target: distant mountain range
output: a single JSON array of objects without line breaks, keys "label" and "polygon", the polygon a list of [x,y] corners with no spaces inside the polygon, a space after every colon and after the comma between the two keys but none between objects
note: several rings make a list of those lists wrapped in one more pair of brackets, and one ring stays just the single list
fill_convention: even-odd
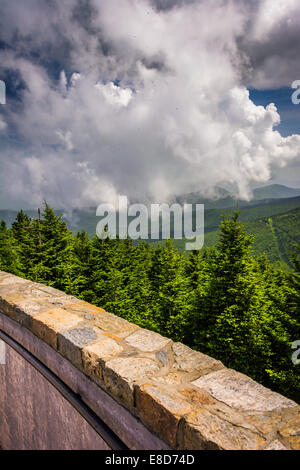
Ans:
[{"label": "distant mountain range", "polygon": [[188,203],[193,204],[205,204],[206,209],[220,209],[233,207],[235,206],[244,207],[253,205],[257,201],[290,198],[300,196],[300,189],[289,188],[283,185],[274,184],[269,186],[258,188],[253,190],[253,197],[250,201],[240,200],[232,193],[224,188],[216,187],[215,190],[215,196],[212,198],[207,198],[200,191],[176,196],[172,200],[172,202],[176,202],[180,204]]},{"label": "distant mountain range", "polygon": [[255,200],[272,199],[292,198],[295,197],[300,196],[300,189],[290,188],[283,185],[276,184],[265,187],[261,187],[261,188],[254,189],[253,193],[254,197]]},{"label": "distant mountain range", "polygon": [[[222,188],[216,188],[214,199],[207,199],[199,192],[190,193],[173,197],[171,202],[197,204],[205,204],[205,246],[212,246],[218,241],[219,227],[223,215],[230,215],[238,206],[240,213],[240,218],[245,224],[247,230],[255,236],[254,250],[257,255],[266,252],[272,262],[277,262],[288,269],[290,249],[293,243],[300,243],[300,189],[291,188],[281,185],[273,185],[265,187],[258,188],[253,191],[253,199],[249,201],[238,200],[232,193]],[[96,216],[96,208],[74,209],[71,214],[67,213],[64,217],[70,230],[74,232],[84,230],[91,236],[95,235],[96,226],[99,220]],[[0,218],[10,226],[15,219],[18,211],[10,210],[0,210]],[[174,242],[178,249],[184,249],[185,240],[175,240]],[[37,210],[27,210],[26,213],[31,217],[37,217]],[[64,212],[57,209],[57,213]]]}]

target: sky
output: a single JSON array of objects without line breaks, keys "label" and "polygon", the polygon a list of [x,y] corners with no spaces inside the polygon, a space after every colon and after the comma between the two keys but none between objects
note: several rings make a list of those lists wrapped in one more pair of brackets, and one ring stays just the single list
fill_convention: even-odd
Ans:
[{"label": "sky", "polygon": [[117,202],[119,195],[127,195],[130,201],[141,202],[147,201],[166,202],[171,195],[200,191],[207,197],[213,196],[216,186],[231,188],[242,198],[251,200],[253,187],[275,183],[281,183],[300,188],[300,106],[292,103],[292,83],[300,78],[300,4],[297,0],[65,0],[2,0],[0,24],[0,79],[6,83],[7,103],[0,106],[0,208],[36,208],[45,199],[54,207],[72,209]]}]

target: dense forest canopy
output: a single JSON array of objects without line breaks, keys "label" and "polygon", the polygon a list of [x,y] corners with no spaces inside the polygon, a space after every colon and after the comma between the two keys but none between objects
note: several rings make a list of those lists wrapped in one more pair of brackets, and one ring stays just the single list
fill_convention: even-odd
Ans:
[{"label": "dense forest canopy", "polygon": [[31,218],[21,211],[10,229],[2,222],[0,228],[0,269],[34,281],[50,285],[103,308],[143,327],[151,329],[220,360],[227,366],[247,374],[263,384],[300,402],[300,365],[292,362],[292,344],[300,338],[300,246],[291,246],[291,261],[295,269],[289,273],[271,264],[266,255],[255,257],[252,250],[254,241],[253,236],[247,233],[237,213],[224,218],[221,224],[219,240],[214,247],[188,253],[181,253],[174,248],[172,241],[167,241],[163,246],[140,242],[136,245],[130,240],[91,238],[83,231],[74,236],[60,217],[46,204],[40,218]]}]

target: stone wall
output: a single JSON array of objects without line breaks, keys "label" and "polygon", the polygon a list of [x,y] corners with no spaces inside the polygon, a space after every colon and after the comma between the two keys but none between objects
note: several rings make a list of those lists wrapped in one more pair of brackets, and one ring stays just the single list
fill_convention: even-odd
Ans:
[{"label": "stone wall", "polygon": [[[243,374],[226,368],[221,362],[191,349],[180,343],[176,343],[158,334],[141,328],[105,311],[50,287],[28,281],[0,271],[0,311],[12,321],[50,347],[55,354],[67,361],[78,371],[91,381],[96,392],[94,402],[105,392],[128,414],[128,420],[133,419],[164,443],[161,448],[186,449],[190,450],[201,449],[255,450],[300,449],[300,407],[294,402],[265,388]],[[138,448],[133,443],[130,448]]]}]

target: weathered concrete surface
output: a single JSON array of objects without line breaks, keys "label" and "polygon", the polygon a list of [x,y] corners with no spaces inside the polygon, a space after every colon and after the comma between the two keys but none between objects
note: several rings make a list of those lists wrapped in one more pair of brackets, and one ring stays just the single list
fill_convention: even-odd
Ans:
[{"label": "weathered concrete surface", "polygon": [[0,272],[0,312],[0,328],[6,331],[37,357],[55,373],[97,413],[131,449],[164,449],[170,447],[184,449],[300,449],[299,426],[300,407],[294,402],[263,387],[244,375],[228,369],[219,361],[195,351],[180,343],[176,343],[153,332],[142,329],[99,308],[53,289]]},{"label": "weathered concrete surface", "polygon": [[0,382],[1,386],[0,401],[0,445],[3,450],[68,450],[73,449],[110,450],[106,444],[94,430],[82,417],[60,394],[52,385],[27,362],[12,349],[6,345],[6,365],[0,365]]},{"label": "weathered concrete surface", "polygon": [[78,394],[81,398],[108,426],[130,449],[139,450],[151,449],[152,450],[166,450],[170,448],[165,443],[155,436],[134,416],[128,411],[120,405],[100,387],[81,372],[69,361],[59,354],[44,342],[38,338],[30,331],[24,328],[19,324],[0,313],[0,328],[10,336],[25,347],[28,351],[36,357],[64,382],[74,393]]}]

